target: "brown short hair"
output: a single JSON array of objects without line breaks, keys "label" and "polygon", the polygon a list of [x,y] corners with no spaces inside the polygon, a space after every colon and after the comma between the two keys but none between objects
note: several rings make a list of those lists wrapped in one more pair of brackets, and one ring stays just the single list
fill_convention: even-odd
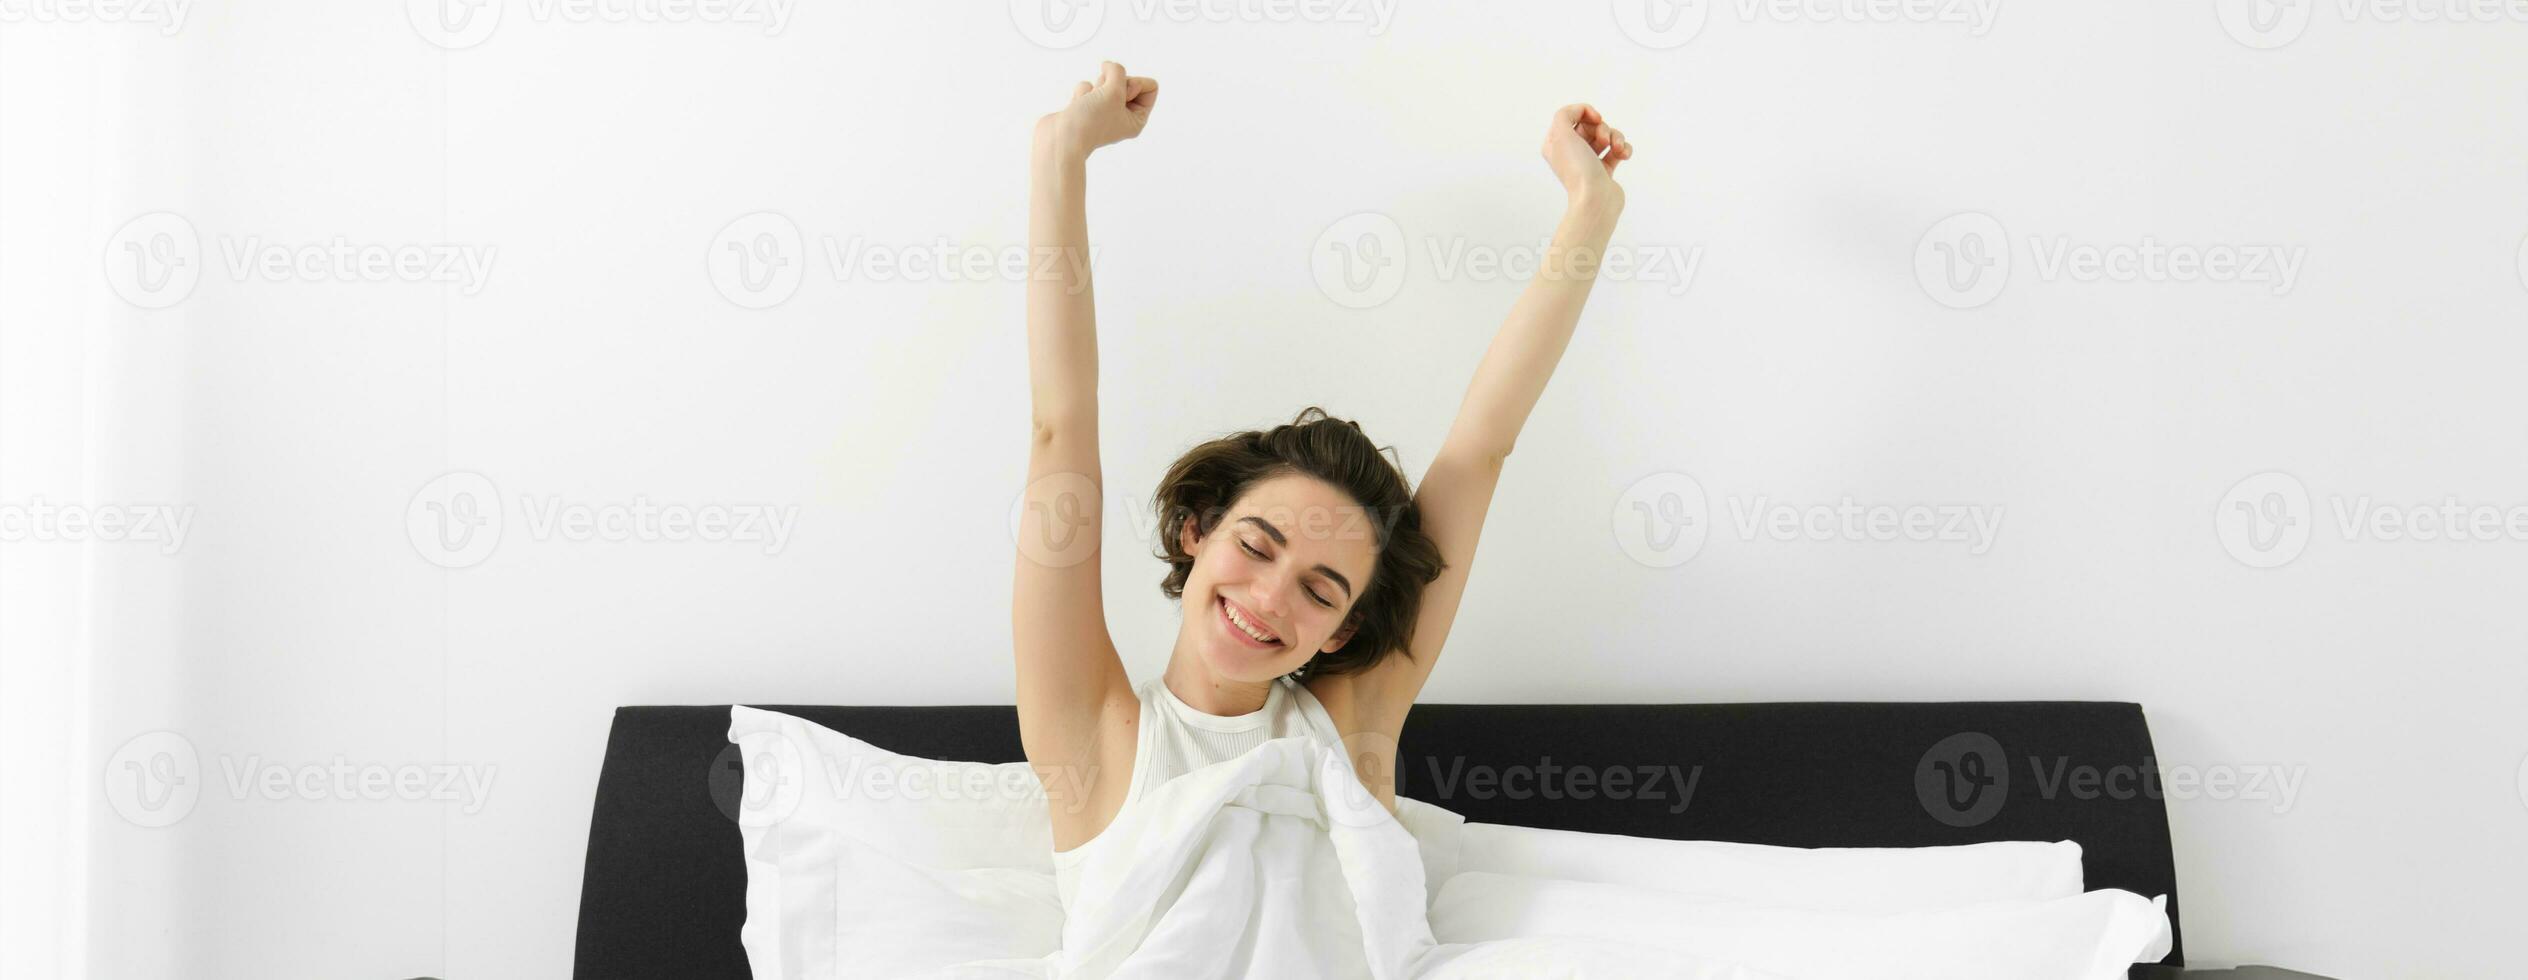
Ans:
[{"label": "brown short hair", "polygon": [[1436,543],[1422,530],[1412,491],[1399,466],[1352,422],[1331,417],[1321,407],[1303,409],[1292,422],[1265,430],[1241,431],[1194,446],[1170,466],[1152,499],[1160,522],[1156,554],[1170,565],[1161,587],[1164,594],[1179,601],[1195,560],[1180,547],[1181,531],[1190,520],[1198,537],[1206,537],[1222,523],[1231,508],[1255,483],[1292,473],[1317,478],[1345,492],[1368,514],[1376,535],[1377,558],[1373,573],[1344,623],[1354,631],[1348,641],[1333,653],[1318,652],[1295,676],[1360,672],[1409,646],[1423,590],[1446,567]]}]

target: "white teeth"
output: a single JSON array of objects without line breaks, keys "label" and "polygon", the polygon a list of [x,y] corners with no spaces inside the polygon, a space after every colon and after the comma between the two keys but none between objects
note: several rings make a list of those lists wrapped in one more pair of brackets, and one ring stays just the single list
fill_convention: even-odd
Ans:
[{"label": "white teeth", "polygon": [[1278,642],[1275,637],[1261,632],[1256,628],[1247,623],[1235,607],[1224,600],[1222,604],[1227,613],[1228,617],[1239,629],[1260,642],[1267,643]]}]

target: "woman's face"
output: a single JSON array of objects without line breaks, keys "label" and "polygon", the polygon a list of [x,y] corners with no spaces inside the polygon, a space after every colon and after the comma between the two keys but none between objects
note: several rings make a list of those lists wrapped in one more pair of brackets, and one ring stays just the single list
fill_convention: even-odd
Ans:
[{"label": "woman's face", "polygon": [[1318,652],[1338,649],[1350,636],[1341,627],[1370,580],[1376,561],[1376,532],[1369,513],[1338,488],[1311,476],[1286,474],[1258,482],[1236,501],[1207,537],[1197,538],[1191,520],[1182,528],[1179,545],[1195,559],[1183,592],[1185,614],[1179,642],[1191,644],[1218,677],[1245,682],[1268,681],[1299,668]]}]

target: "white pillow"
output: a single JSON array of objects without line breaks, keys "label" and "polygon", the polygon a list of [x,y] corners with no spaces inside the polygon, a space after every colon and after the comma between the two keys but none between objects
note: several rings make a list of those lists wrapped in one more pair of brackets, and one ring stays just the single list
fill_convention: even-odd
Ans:
[{"label": "white pillow", "polygon": [[[1050,823],[1044,790],[1029,765],[940,761],[901,755],[791,715],[736,705],[728,734],[742,756],[744,779],[737,812],[747,869],[746,918],[740,936],[756,980],[815,980],[896,975],[976,960],[1038,958],[1058,950],[1063,919],[1052,873]],[[937,936],[943,920],[959,923],[956,943],[905,943],[901,917],[921,915],[925,936]]]},{"label": "white pillow", "polygon": [[1442,885],[1458,871],[1464,828],[1468,826],[1463,816],[1439,806],[1402,796],[1396,796],[1398,822],[1415,838],[1424,869],[1426,900],[1435,900]]},{"label": "white pillow", "polygon": [[2000,842],[1908,848],[1803,848],[1723,842],[1671,840],[1467,822],[1458,830],[1454,872],[1477,872],[1656,888],[1711,899],[1851,912],[1889,912],[2071,896],[2083,892],[2082,850],[2076,842]]},{"label": "white pillow", "polygon": [[1448,881],[1430,911],[1432,934],[1442,944],[1528,939],[1583,939],[1637,943],[1792,977],[1879,978],[1941,977],[1945,980],[2025,980],[2032,977],[2120,980],[2134,962],[2153,962],[2167,954],[2171,940],[2163,902],[2120,890],[2100,890],[2064,897],[1879,914],[1830,911],[1704,899],[1656,888],[1463,870]]},{"label": "white pillow", "polygon": [[[980,961],[1035,959],[1059,950],[1065,920],[1053,876],[1031,870],[1008,868],[937,869],[900,860],[873,846],[846,839],[837,868],[840,891],[835,914],[840,977],[902,978]],[[925,937],[921,942],[904,942],[909,935]]]}]

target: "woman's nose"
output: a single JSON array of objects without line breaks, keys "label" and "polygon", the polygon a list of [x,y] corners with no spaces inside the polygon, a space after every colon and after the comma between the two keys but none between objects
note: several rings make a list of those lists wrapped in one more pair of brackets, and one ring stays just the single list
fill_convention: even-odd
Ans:
[{"label": "woman's nose", "polygon": [[1287,618],[1287,610],[1283,597],[1290,584],[1287,579],[1276,575],[1267,575],[1258,578],[1250,591],[1259,613],[1279,620]]}]

